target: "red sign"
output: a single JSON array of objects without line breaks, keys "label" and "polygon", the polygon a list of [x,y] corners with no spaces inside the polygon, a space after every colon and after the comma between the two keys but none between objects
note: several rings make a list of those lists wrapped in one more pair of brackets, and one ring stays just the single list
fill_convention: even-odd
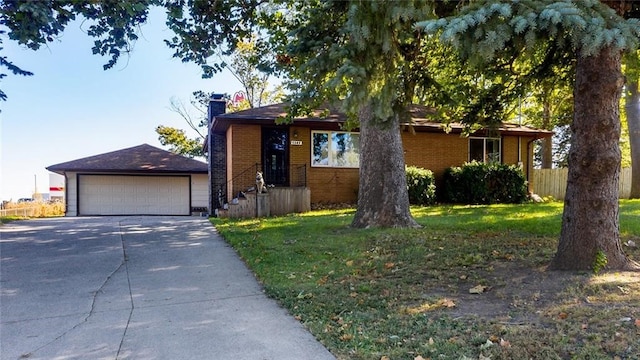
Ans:
[{"label": "red sign", "polygon": [[235,106],[237,106],[242,102],[246,100],[246,98],[244,93],[245,92],[239,91],[235,93],[233,97],[233,102]]},{"label": "red sign", "polygon": [[64,191],[64,187],[50,187],[49,191],[51,192],[56,191]]}]

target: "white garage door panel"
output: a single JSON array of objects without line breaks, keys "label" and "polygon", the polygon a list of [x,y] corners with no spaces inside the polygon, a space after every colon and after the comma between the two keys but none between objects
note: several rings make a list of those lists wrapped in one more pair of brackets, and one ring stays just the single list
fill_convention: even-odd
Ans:
[{"label": "white garage door panel", "polygon": [[190,196],[190,178],[185,176],[181,177],[175,176],[124,176],[80,175],[79,180],[79,214],[85,215],[190,215]]}]

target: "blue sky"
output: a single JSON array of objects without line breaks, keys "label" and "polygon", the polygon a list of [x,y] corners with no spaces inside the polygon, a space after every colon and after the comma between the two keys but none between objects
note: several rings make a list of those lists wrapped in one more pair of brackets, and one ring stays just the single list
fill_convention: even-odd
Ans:
[{"label": "blue sky", "polygon": [[171,97],[181,98],[186,102],[193,91],[200,90],[232,94],[242,89],[240,83],[227,72],[218,74],[211,79],[201,79],[200,68],[194,64],[185,64],[171,57],[171,50],[161,41],[173,35],[164,24],[164,13],[156,11],[141,29],[142,35],[129,58],[123,56],[114,68],[104,71],[101,67],[108,59],[91,54],[92,39],[82,29],[79,21],[70,24],[61,38],[36,52],[19,47],[5,37],[2,54],[15,64],[35,74],[29,77],[10,75],[3,79],[0,85],[9,98],[7,102],[0,102],[0,161],[1,167],[0,200],[16,200],[21,197],[31,197],[36,185],[39,192],[49,192],[49,173],[44,167],[55,164],[147,143],[161,148],[154,129],[159,125],[188,129],[186,123],[175,113],[169,110]]}]

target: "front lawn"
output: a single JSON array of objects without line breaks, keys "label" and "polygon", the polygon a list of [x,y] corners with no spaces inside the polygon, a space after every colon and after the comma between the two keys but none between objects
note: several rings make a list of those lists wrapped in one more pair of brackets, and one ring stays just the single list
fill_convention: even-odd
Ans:
[{"label": "front lawn", "polygon": [[[349,229],[354,210],[327,210],[275,218],[243,220],[211,219],[218,230],[237,251],[263,284],[268,295],[276,299],[298,319],[339,359],[482,359],[640,359],[640,273],[578,273],[545,271],[545,266],[554,254],[561,223],[562,203],[518,205],[415,207],[411,211],[423,229]],[[621,201],[620,224],[623,242],[634,241],[637,247],[622,246],[631,259],[640,260],[640,201]]]}]

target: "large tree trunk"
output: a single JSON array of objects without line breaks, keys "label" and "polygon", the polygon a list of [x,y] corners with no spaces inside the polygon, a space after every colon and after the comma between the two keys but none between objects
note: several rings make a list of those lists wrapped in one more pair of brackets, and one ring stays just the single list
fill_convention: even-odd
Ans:
[{"label": "large tree trunk", "polygon": [[631,193],[630,198],[635,199],[640,197],[640,93],[638,90],[638,80],[633,80],[627,84],[628,88],[626,100],[626,111],[631,153],[632,176],[631,185]]},{"label": "large tree trunk", "polygon": [[[541,168],[546,169],[551,169],[553,164],[552,147],[552,138],[550,137],[548,138],[544,138],[541,140],[542,152],[542,161]],[[551,124],[551,116],[550,93],[546,92],[543,99],[543,119],[542,128],[548,130],[553,130]]]},{"label": "large tree trunk", "polygon": [[606,269],[630,269],[638,266],[624,255],[619,238],[618,191],[621,155],[618,143],[620,136],[619,102],[623,80],[620,61],[621,53],[606,47],[594,56],[578,57],[574,90],[574,116],[571,128],[573,140],[569,154],[568,178],[561,232],[557,253],[550,265],[550,269],[583,270],[593,269],[597,260],[603,260],[602,253],[606,256]]},{"label": "large tree trunk", "polygon": [[377,227],[420,227],[410,214],[409,203],[406,180],[404,156],[399,125],[399,121],[395,120],[393,124],[387,127],[382,127],[374,118],[370,106],[363,106],[359,112],[360,132],[360,160],[358,201],[357,210],[351,226],[358,228]]}]

